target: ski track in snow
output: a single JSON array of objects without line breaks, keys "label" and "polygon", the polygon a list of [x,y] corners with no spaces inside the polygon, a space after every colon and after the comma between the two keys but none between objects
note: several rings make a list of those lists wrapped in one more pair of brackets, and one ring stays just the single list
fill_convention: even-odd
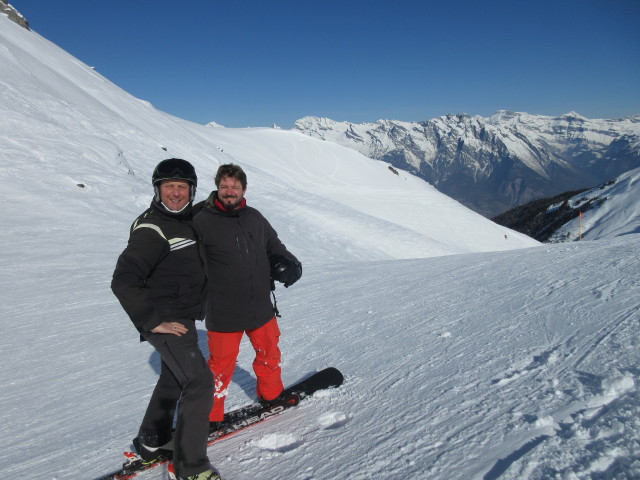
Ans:
[{"label": "ski track in snow", "polygon": [[[551,246],[515,252],[396,261],[330,265],[306,272],[297,289],[278,292],[279,305],[286,314],[282,321],[285,376],[290,383],[310,372],[307,366],[338,365],[347,377],[341,388],[319,393],[295,409],[210,447],[210,458],[225,476],[239,480],[278,475],[282,468],[308,480],[337,478],[366,479],[381,471],[390,478],[485,479],[551,478],[573,472],[581,478],[601,472],[637,472],[637,437],[633,432],[638,425],[638,297],[638,260],[623,253],[640,243],[637,237],[610,248],[592,241],[576,246]],[[99,366],[111,384],[135,386],[138,393],[126,392],[127,401],[87,381],[85,371],[92,358],[85,348],[71,354],[65,346],[64,362],[84,362],[75,379],[66,367],[64,377],[72,394],[43,403],[44,410],[60,411],[55,419],[45,420],[49,437],[67,439],[67,448],[25,462],[15,460],[40,444],[26,439],[4,453],[20,471],[45,470],[47,463],[71,450],[99,449],[104,441],[86,430],[111,431],[107,452],[99,451],[99,469],[90,454],[75,460],[95,476],[111,467],[131,435],[155,380],[152,355],[147,381],[137,385],[113,375],[116,365]],[[253,399],[250,346],[244,343],[229,400],[239,405]],[[82,343],[69,327],[41,341]],[[78,311],[96,311],[90,300],[91,285],[78,304]],[[62,467],[57,478],[79,478],[80,467]],[[99,397],[85,405],[77,402],[93,389]],[[123,408],[121,420],[102,417],[116,408]],[[35,426],[44,419],[21,415],[21,421]],[[160,472],[149,472],[140,479],[162,479]],[[123,352],[136,357],[133,341]],[[601,258],[590,266],[584,261],[592,255]],[[54,405],[60,400],[74,407],[63,409]],[[54,377],[43,389],[52,388],[60,381]],[[317,462],[318,453],[332,461]],[[73,314],[73,302],[62,311]]]},{"label": "ski track in snow", "polygon": [[[640,245],[640,236],[627,236],[620,240],[540,247],[521,251],[393,261],[334,264],[308,270],[295,289],[279,289],[285,381],[295,382],[315,369],[335,364],[346,374],[344,386],[316,394],[295,409],[213,445],[208,453],[225,477],[242,480],[283,474],[313,480],[338,478],[367,479],[381,471],[390,478],[467,479],[571,478],[627,478],[638,469],[638,343],[640,261],[627,253]],[[60,283],[50,282],[36,302],[16,283],[10,288],[20,300],[25,321],[19,341],[0,340],[4,357],[34,375],[17,377],[4,369],[1,402],[7,418],[0,431],[12,441],[1,451],[4,475],[18,476],[40,471],[34,478],[92,478],[116,466],[122,451],[131,439],[156,378],[157,359],[146,345],[138,345],[110,296],[105,281],[92,282],[96,272],[89,271],[73,281],[73,264],[51,261],[46,278],[60,278]],[[230,393],[230,409],[254,400],[251,347],[244,342]],[[37,317],[41,302],[47,303],[54,328],[43,331],[40,324],[27,321]],[[87,342],[86,332],[96,327],[96,318],[101,318],[97,338],[123,337],[119,342]],[[25,342],[37,347],[44,358],[22,348]],[[38,428],[43,432],[37,437],[15,433]],[[34,391],[38,393],[37,411],[28,407]],[[160,479],[162,473],[152,471],[139,478]],[[147,356],[149,368],[128,370],[127,365],[144,365]],[[61,303],[59,298],[71,289],[76,293]],[[103,255],[104,269],[111,265],[111,256]],[[51,464],[57,465],[57,474],[48,476]],[[201,330],[201,346],[207,343]]]},{"label": "ski track in snow", "polygon": [[[391,478],[535,478],[575,471],[585,475],[599,471],[630,472],[636,448],[633,444],[616,446],[617,455],[604,451],[567,459],[556,453],[564,443],[576,444],[576,451],[595,448],[603,429],[612,428],[596,422],[614,409],[631,421],[637,412],[634,402],[637,371],[614,365],[606,356],[614,344],[614,351],[626,352],[631,361],[636,354],[624,342],[631,340],[638,321],[638,299],[629,293],[638,287],[637,259],[611,261],[605,270],[627,273],[604,287],[595,274],[602,275],[603,264],[584,279],[584,267],[567,268],[577,259],[564,253],[567,247],[553,247],[544,253],[528,251],[538,261],[526,262],[522,253],[493,255],[488,262],[481,257],[432,259],[423,268],[430,272],[425,287],[418,280],[417,261],[399,265],[366,265],[351,274],[360,278],[358,302],[351,299],[351,319],[364,318],[364,323],[341,321],[342,338],[349,338],[351,357],[357,371],[370,364],[372,369],[348,375],[345,385],[324,398],[357,406],[348,416],[336,441],[350,446],[348,457],[363,456],[353,469],[341,452],[333,452],[341,466],[340,476],[357,479],[371,478],[372,472],[382,471]],[[348,273],[334,281],[326,295],[338,301],[337,291],[354,281]],[[449,269],[464,265],[443,290],[436,282]],[[384,282],[382,272],[400,273],[414,282]],[[318,468],[308,478],[331,478],[335,468]],[[515,283],[510,276],[515,261],[525,272]],[[415,301],[416,289],[429,293],[429,300]],[[325,307],[331,311],[347,308],[337,302]],[[613,317],[603,322],[611,313],[611,301],[619,302]],[[326,319],[331,312],[312,312]],[[478,311],[493,318],[477,319]],[[357,423],[356,435],[346,431]],[[428,311],[429,320],[415,314]],[[433,312],[447,312],[439,320]],[[297,451],[296,460],[309,454]],[[566,274],[560,282],[558,272]],[[598,358],[602,351],[607,361]],[[304,435],[306,445],[311,434]],[[313,441],[324,445],[320,437]],[[424,343],[414,341],[418,335]]]}]

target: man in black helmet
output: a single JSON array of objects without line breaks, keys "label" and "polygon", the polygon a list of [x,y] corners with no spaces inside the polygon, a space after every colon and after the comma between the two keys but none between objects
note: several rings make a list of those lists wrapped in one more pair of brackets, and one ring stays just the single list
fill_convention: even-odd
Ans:
[{"label": "man in black helmet", "polygon": [[246,205],[245,195],[247,187],[246,173],[238,165],[226,164],[219,167],[215,179],[217,191],[212,192],[195,218],[194,224],[201,237],[206,253],[209,272],[209,293],[206,312],[206,322],[209,351],[209,364],[214,377],[214,402],[208,419],[212,422],[224,421],[224,405],[228,386],[231,381],[242,337],[247,334],[256,353],[253,366],[257,379],[257,397],[266,404],[277,400],[283,392],[280,363],[281,353],[278,347],[280,332],[270,294],[274,280],[281,282],[287,287],[296,282],[302,274],[301,264],[279,239],[277,233],[259,211]]},{"label": "man in black helmet", "polygon": [[[213,382],[210,371],[199,348],[195,320],[203,318],[203,297],[206,281],[205,258],[192,224],[192,205],[198,180],[193,166],[185,160],[173,158],[159,162],[153,173],[152,180],[155,195],[150,207],[136,219],[131,228],[128,244],[118,259],[111,284],[111,288],[143,339],[149,342],[161,356],[161,372],[138,433],[133,443],[136,450],[144,462],[152,462],[162,456],[173,456],[172,468],[179,478],[215,479],[219,477],[212,470],[207,456],[208,416],[212,403]],[[177,409],[176,433],[172,435],[174,415]]]}]

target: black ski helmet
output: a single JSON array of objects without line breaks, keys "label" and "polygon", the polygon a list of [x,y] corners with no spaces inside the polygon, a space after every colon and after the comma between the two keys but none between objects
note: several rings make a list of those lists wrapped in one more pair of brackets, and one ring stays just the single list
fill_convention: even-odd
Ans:
[{"label": "black ski helmet", "polygon": [[160,202],[159,183],[165,180],[175,179],[187,181],[190,185],[190,202],[193,202],[196,193],[197,181],[196,173],[194,167],[186,160],[176,158],[172,158],[161,161],[155,168],[152,175],[152,184],[154,188],[156,201]]}]

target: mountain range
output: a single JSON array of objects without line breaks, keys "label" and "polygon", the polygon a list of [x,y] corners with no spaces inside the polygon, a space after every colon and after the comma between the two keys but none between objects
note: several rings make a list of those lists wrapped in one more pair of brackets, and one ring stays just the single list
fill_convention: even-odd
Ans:
[{"label": "mountain range", "polygon": [[489,117],[452,114],[421,122],[382,120],[372,123],[357,124],[310,116],[298,120],[292,128],[312,137],[334,142],[356,150],[366,156],[388,162],[395,167],[412,173],[426,180],[442,192],[486,217],[493,217],[513,207],[539,198],[553,196],[569,190],[592,188],[640,165],[640,116],[610,120],[585,118],[574,112],[556,117],[509,111],[500,111]]}]

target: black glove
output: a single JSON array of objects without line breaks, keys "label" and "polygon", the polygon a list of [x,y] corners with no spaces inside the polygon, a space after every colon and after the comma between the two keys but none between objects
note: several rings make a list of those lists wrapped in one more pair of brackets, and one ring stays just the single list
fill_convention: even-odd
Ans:
[{"label": "black glove", "polygon": [[270,258],[271,270],[271,275],[272,279],[284,284],[285,287],[292,285],[302,276],[302,265],[285,256],[276,255],[276,256]]}]

